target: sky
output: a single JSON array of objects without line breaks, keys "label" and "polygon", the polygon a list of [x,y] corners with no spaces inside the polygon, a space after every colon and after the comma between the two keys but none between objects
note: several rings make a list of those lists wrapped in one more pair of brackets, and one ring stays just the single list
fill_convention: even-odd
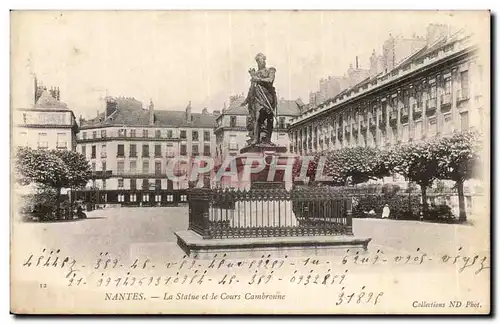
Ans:
[{"label": "sky", "polygon": [[195,112],[207,107],[209,111],[222,109],[230,95],[246,93],[249,86],[248,68],[256,67],[254,56],[261,51],[267,56],[267,65],[277,69],[275,84],[279,98],[308,100],[309,91],[317,91],[319,79],[331,75],[343,75],[358,55],[360,68],[369,68],[369,58],[374,48],[379,55],[387,35],[425,36],[428,23],[439,23],[468,28],[477,24],[478,15],[464,12],[388,12],[334,11],[110,11],[68,11],[64,12],[46,11],[28,11],[11,13],[11,103],[14,108],[30,106],[33,100],[33,74],[46,86],[60,86],[61,98],[76,114],[90,119],[103,109],[103,97],[107,95],[134,97],[144,103],[145,108],[151,99],[158,110],[184,109],[190,100]]}]

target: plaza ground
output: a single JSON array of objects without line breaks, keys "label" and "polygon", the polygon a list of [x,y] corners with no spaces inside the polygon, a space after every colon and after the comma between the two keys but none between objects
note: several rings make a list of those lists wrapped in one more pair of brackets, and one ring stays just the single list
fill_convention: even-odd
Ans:
[{"label": "plaza ground", "polygon": [[[87,256],[93,260],[100,252],[112,252],[118,256],[131,258],[135,254],[146,253],[164,258],[175,258],[184,256],[183,251],[177,246],[174,231],[188,229],[188,208],[184,207],[148,208],[112,208],[89,212],[87,219],[64,222],[28,223],[17,223],[16,231],[13,236],[30,238],[22,243],[25,245],[33,244],[39,247],[40,243],[49,248],[60,248],[70,254]],[[420,249],[430,253],[453,253],[459,246],[465,250],[484,251],[488,248],[489,231],[487,219],[475,221],[475,225],[442,224],[413,221],[405,221],[382,219],[353,219],[354,235],[373,238],[369,246],[370,251],[379,249],[396,253],[412,252]]]}]

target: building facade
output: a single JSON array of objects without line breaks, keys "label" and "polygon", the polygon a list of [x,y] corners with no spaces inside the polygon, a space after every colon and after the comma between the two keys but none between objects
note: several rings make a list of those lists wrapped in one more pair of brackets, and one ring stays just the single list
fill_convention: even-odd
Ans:
[{"label": "building facade", "polygon": [[15,135],[13,138],[16,146],[26,146],[35,149],[53,149],[74,150],[76,147],[76,138],[78,131],[78,126],[73,112],[68,108],[66,104],[59,101],[59,91],[51,89],[50,93],[47,89],[41,89],[38,95],[36,95],[36,102],[32,107],[28,108],[19,107],[13,110],[13,122],[15,129]]},{"label": "building facade", "polygon": [[[216,138],[216,161],[223,162],[227,156],[236,156],[242,148],[248,145],[248,130],[247,126],[249,113],[247,105],[241,106],[245,99],[245,96],[234,96],[230,98],[228,107],[223,109],[221,114],[217,117],[216,122],[215,134]],[[277,113],[274,123],[274,128],[272,138],[272,142],[279,146],[290,148],[290,143],[287,128],[292,118],[299,116],[304,105],[300,99],[296,100],[286,100],[282,98],[278,100]]]},{"label": "building facade", "polygon": [[423,140],[431,137],[450,134],[455,130],[466,129],[473,127],[480,128],[487,103],[480,90],[484,88],[486,74],[483,65],[477,60],[476,49],[470,42],[470,38],[460,33],[450,37],[442,38],[430,46],[426,46],[390,71],[365,80],[350,89],[305,112],[291,121],[289,130],[293,151],[298,154],[306,154],[349,146],[374,146],[383,148],[397,143]]},{"label": "building facade", "polygon": [[[184,111],[155,110],[153,101],[143,110],[142,103],[132,98],[118,97],[120,98],[107,98],[105,111],[92,120],[80,120],[80,131],[77,141],[77,151],[83,154],[90,162],[94,176],[87,186],[87,191],[98,191],[97,204],[138,205],[142,206],[155,205],[165,205],[170,203],[187,201],[185,190],[189,185],[188,172],[198,156],[213,156],[215,152],[215,143],[214,128],[216,115],[208,112],[206,108],[200,113],[193,113],[189,104]],[[88,198],[89,192],[84,191],[82,199]],[[188,163],[176,162],[179,157]],[[203,185],[203,178],[196,185]],[[172,174],[168,175],[166,170],[172,170]]]}]

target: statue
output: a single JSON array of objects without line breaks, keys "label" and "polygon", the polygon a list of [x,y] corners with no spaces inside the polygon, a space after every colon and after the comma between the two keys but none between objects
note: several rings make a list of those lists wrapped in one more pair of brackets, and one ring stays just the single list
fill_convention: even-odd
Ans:
[{"label": "statue", "polygon": [[275,113],[277,108],[277,97],[275,89],[273,85],[275,77],[276,69],[272,67],[266,69],[266,58],[264,54],[260,53],[255,56],[258,67],[257,72],[253,67],[248,71],[251,77],[251,85],[249,89],[248,94],[245,100],[241,105],[243,106],[248,104],[249,118],[247,128],[249,132],[250,142],[251,145],[261,144],[274,145],[271,142],[271,136],[274,128],[273,121],[275,117]]}]

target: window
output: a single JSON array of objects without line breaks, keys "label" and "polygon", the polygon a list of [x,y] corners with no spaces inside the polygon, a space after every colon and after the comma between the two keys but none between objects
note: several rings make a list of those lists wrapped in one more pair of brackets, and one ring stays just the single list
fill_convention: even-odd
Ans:
[{"label": "window", "polygon": [[101,163],[102,171],[105,172],[106,170],[106,166],[107,168],[106,163],[106,161],[102,161]]},{"label": "window", "polygon": [[41,133],[37,134],[39,135],[38,147],[41,148],[48,148],[47,133]]},{"label": "window", "polygon": [[137,130],[134,129],[130,130],[130,137],[136,137],[136,131]]},{"label": "window", "polygon": [[124,186],[124,179],[118,179],[118,188],[123,188]]},{"label": "window", "polygon": [[157,195],[159,194],[155,195],[155,202],[161,202],[161,195]]},{"label": "window", "polygon": [[117,164],[117,173],[119,174],[123,174],[124,172],[124,161],[118,161]]},{"label": "window", "polygon": [[180,147],[180,154],[184,156],[187,155],[187,145],[183,144],[181,144]]},{"label": "window", "polygon": [[119,129],[118,132],[118,136],[121,137],[126,137],[126,129]]},{"label": "window", "polygon": [[468,130],[469,128],[468,112],[467,111],[465,112],[460,113],[461,129],[462,130]]},{"label": "window", "polygon": [[92,138],[95,139],[97,138],[97,131],[93,131],[92,134]]},{"label": "window", "polygon": [[82,145],[81,150],[82,155],[86,158],[86,145]]},{"label": "window", "polygon": [[464,71],[460,73],[461,88],[464,89],[468,89],[469,85],[468,71]]},{"label": "window", "polygon": [[445,94],[450,94],[451,92],[451,78],[449,77],[447,77],[444,82],[444,90]]},{"label": "window", "polygon": [[87,134],[88,133],[84,132],[82,134],[82,139],[85,139],[83,140],[87,139]]},{"label": "window", "polygon": [[167,138],[172,138],[173,137],[173,133],[172,130],[167,130]]},{"label": "window", "polygon": [[167,181],[167,190],[172,191],[173,189],[173,181],[169,179]]},{"label": "window", "polygon": [[193,141],[197,141],[199,140],[198,131],[192,131],[192,139]]},{"label": "window", "polygon": [[107,137],[106,134],[106,130],[101,130],[101,138],[106,138]]},{"label": "window", "polygon": [[143,138],[147,138],[148,136],[148,131],[149,130],[145,129],[143,131]]},{"label": "window", "polygon": [[181,139],[185,139],[187,138],[186,131],[187,130],[181,130],[180,133],[180,137]]},{"label": "window", "polygon": [[402,125],[402,142],[407,142],[408,140],[408,136],[409,132],[408,131],[409,127],[407,123],[406,125]]},{"label": "window", "polygon": [[67,140],[66,133],[57,133],[57,144],[56,142],[57,148],[67,148]]},{"label": "window", "polygon": [[96,158],[96,145],[92,145],[91,150],[91,158],[94,159]]},{"label": "window", "polygon": [[137,157],[137,148],[136,144],[130,144],[129,151],[130,149],[129,156],[132,157]]},{"label": "window", "polygon": [[95,172],[96,170],[96,163],[94,162],[92,162],[91,168],[92,166],[92,171]]},{"label": "window", "polygon": [[155,133],[155,137],[157,138],[161,138],[161,130],[156,130]]},{"label": "window", "polygon": [[135,173],[137,172],[137,162],[135,161],[130,161],[130,172],[134,174]]},{"label": "window", "polygon": [[142,189],[144,190],[148,190],[149,188],[149,180],[147,179],[143,179],[142,184]]},{"label": "window", "polygon": [[421,138],[422,134],[422,122],[420,121],[416,122],[415,121],[414,128],[414,138],[419,139]]},{"label": "window", "polygon": [[155,189],[157,190],[161,190],[161,179],[156,179],[155,182]]},{"label": "window", "polygon": [[168,157],[172,157],[174,156],[174,152],[173,145],[172,143],[167,143],[166,152],[166,156]]},{"label": "window", "polygon": [[236,142],[236,135],[230,135],[229,145],[229,149],[232,150],[237,150],[238,148],[238,146]]},{"label": "window", "polygon": [[118,194],[117,199],[118,197],[118,202],[124,202],[124,194]]},{"label": "window", "polygon": [[198,156],[199,154],[199,146],[197,144],[193,144],[192,147],[192,155],[194,156]]},{"label": "window", "polygon": [[107,156],[106,148],[106,144],[102,144],[101,147],[101,158],[106,158]]},{"label": "window", "polygon": [[137,188],[137,183],[136,179],[130,179],[130,189],[132,190],[136,190]]},{"label": "window", "polygon": [[136,194],[130,194],[130,201],[132,202],[136,202],[137,201],[137,197]]},{"label": "window", "polygon": [[142,201],[145,202],[149,202],[149,194],[143,194]]},{"label": "window", "polygon": [[205,144],[204,146],[204,150],[203,152],[205,156],[209,156],[211,155],[211,151],[210,146],[209,144]]},{"label": "window", "polygon": [[428,133],[429,137],[435,136],[437,132],[437,125],[436,118],[430,118],[429,121],[429,126]]},{"label": "window", "polygon": [[180,201],[182,202],[186,202],[187,200],[187,195],[183,194],[181,195],[180,196]]},{"label": "window", "polygon": [[122,144],[118,144],[117,147],[117,157],[124,157],[124,145]]},{"label": "window", "polygon": [[142,168],[142,172],[145,174],[149,173],[149,162],[150,161],[147,160],[143,161]]},{"label": "window", "polygon": [[445,116],[444,114],[443,132],[443,133],[447,134],[452,132],[452,118],[451,114],[446,114]]},{"label": "window", "polygon": [[436,83],[435,83],[430,86],[430,99],[436,99],[437,93],[437,87]]},{"label": "window", "polygon": [[155,157],[161,157],[162,153],[161,152],[161,144],[156,144],[155,147]]},{"label": "window", "polygon": [[161,175],[161,161],[155,161],[155,174],[157,175]]},{"label": "window", "polygon": [[149,144],[144,144],[142,147],[142,157],[149,157]]},{"label": "window", "polygon": [[279,117],[279,128],[284,129],[286,127],[285,124],[285,117]]},{"label": "window", "polygon": [[173,202],[173,195],[167,195],[167,202]]},{"label": "window", "polygon": [[204,141],[210,141],[210,132],[208,131],[204,131]]},{"label": "window", "polygon": [[236,116],[230,116],[230,127],[236,127]]}]

